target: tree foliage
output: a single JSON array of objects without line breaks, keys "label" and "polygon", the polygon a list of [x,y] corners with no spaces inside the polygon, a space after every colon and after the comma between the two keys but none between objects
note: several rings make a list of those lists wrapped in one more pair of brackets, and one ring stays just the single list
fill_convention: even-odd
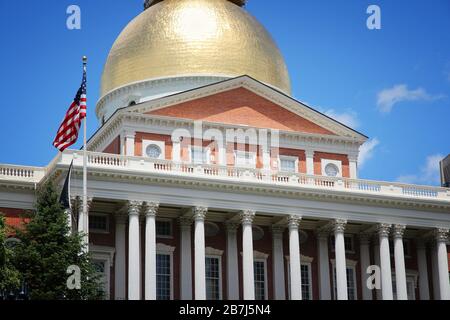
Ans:
[{"label": "tree foliage", "polygon": [[[21,241],[15,249],[14,262],[28,288],[30,299],[39,300],[90,300],[102,298],[100,278],[89,258],[89,254],[85,252],[81,234],[73,233],[71,236],[66,212],[60,205],[55,185],[52,181],[47,181],[38,192],[35,211],[28,216],[30,220],[22,230],[17,230],[17,238]],[[70,289],[67,284],[70,274],[67,274],[68,267],[75,265],[81,269],[81,290]]]},{"label": "tree foliage", "polygon": [[20,285],[20,277],[19,273],[14,266],[12,262],[13,252],[11,248],[6,244],[8,230],[6,225],[4,216],[0,213],[0,291],[3,292],[12,289],[17,289]]}]

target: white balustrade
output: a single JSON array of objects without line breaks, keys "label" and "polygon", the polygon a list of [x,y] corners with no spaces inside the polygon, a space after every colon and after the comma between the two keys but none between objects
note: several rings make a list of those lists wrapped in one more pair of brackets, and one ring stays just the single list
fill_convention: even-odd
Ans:
[{"label": "white balustrade", "polygon": [[[290,186],[295,186],[313,189],[335,190],[341,192],[351,192],[363,194],[373,194],[409,198],[440,199],[450,201],[450,189],[435,187],[355,179],[330,177],[273,171],[262,169],[234,167],[206,164],[195,164],[147,158],[143,157],[126,156],[92,152],[88,152],[88,167],[106,170],[114,170],[119,169],[134,172],[154,172],[160,174],[181,175],[186,176],[211,178],[220,180],[250,182],[256,182],[267,185]],[[24,181],[38,183],[48,172],[52,172],[56,166],[67,166],[74,160],[74,167],[80,169],[82,165],[82,152],[68,150],[59,155],[51,162],[47,168],[39,168],[4,165],[0,165],[0,180]]]}]

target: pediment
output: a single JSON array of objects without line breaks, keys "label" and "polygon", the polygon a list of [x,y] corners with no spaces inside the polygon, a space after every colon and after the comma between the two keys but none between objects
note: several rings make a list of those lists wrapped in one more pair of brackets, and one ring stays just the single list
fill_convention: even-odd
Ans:
[{"label": "pediment", "polygon": [[193,120],[199,120],[217,123],[275,129],[283,131],[325,135],[351,137],[362,141],[367,139],[367,137],[329,117],[286,95],[247,76],[243,76],[186,92],[144,103],[127,109],[129,111],[152,115],[162,116]]}]

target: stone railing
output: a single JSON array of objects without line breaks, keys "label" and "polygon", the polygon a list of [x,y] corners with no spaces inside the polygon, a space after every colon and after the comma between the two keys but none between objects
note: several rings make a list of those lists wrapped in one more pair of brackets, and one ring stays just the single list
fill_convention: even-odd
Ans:
[{"label": "stone railing", "polygon": [[44,177],[46,172],[45,168],[20,166],[10,165],[4,165],[0,164],[0,181],[11,181],[37,183]]},{"label": "stone railing", "polygon": [[[87,161],[89,170],[97,170],[129,172],[131,174],[155,174],[207,179],[232,182],[253,183],[270,186],[283,186],[321,190],[329,190],[386,196],[394,196],[408,198],[432,199],[450,201],[450,189],[428,186],[423,186],[366,180],[317,176],[293,173],[287,173],[257,169],[203,164],[181,163],[164,160],[158,160],[142,157],[135,157],[115,155],[102,153],[88,152]],[[81,169],[83,165],[83,151],[68,150],[62,154],[60,154],[45,168],[21,167],[0,165],[0,180],[8,180],[38,182],[48,173],[52,172],[58,167],[68,167],[73,159],[75,168]]]},{"label": "stone railing", "polygon": [[[287,173],[248,168],[231,167],[215,165],[186,163],[181,163],[165,160],[158,160],[142,157],[134,157],[88,152],[88,167],[114,170],[122,170],[139,173],[153,173],[219,180],[235,181],[309,188],[315,189],[344,191],[366,194],[373,194],[397,196],[413,198],[440,199],[450,201],[450,189],[428,186],[424,186],[356,179],[326,177],[292,173]],[[62,156],[59,163],[69,165],[73,158],[75,166],[82,166],[82,152],[67,151]]]}]

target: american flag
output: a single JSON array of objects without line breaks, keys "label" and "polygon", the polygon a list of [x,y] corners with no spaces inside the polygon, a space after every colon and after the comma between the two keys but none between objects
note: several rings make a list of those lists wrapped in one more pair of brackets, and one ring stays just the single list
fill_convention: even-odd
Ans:
[{"label": "american flag", "polygon": [[76,95],[74,100],[70,106],[59,128],[56,136],[54,140],[53,144],[55,148],[62,152],[69,147],[75,143],[76,143],[81,125],[82,120],[86,117],[86,112],[87,108],[86,103],[87,100],[86,95],[86,68],[84,68],[83,73],[83,77],[81,86],[78,91]]}]

